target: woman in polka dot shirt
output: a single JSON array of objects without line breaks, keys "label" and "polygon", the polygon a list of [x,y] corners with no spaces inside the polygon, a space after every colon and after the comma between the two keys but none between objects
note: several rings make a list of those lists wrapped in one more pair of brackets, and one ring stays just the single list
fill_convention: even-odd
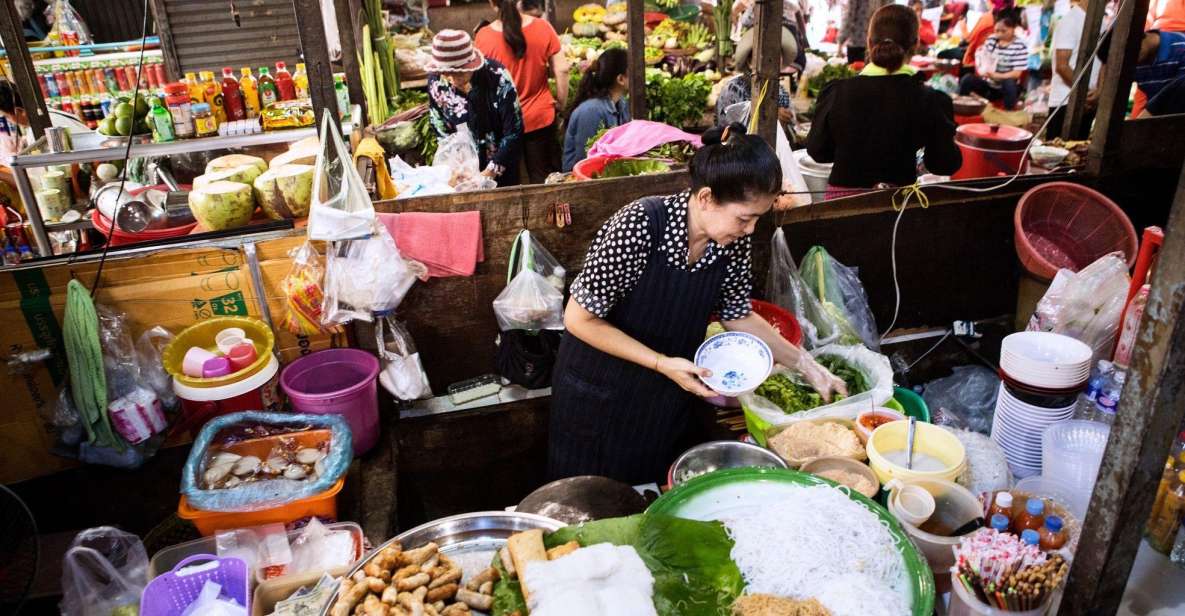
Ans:
[{"label": "woman in polka dot shirt", "polygon": [[781,189],[781,167],[773,151],[760,137],[744,134],[744,126],[737,124],[708,132],[690,165],[691,189],[676,195],[642,198],[619,211],[602,227],[590,247],[565,311],[566,330],[554,371],[549,446],[549,474],[554,478],[582,475],[603,475],[631,483],[649,482],[664,476],[696,396],[715,396],[698,378],[710,374],[689,360],[700,343],[711,314],[718,313],[726,329],[754,334],[768,343],[777,362],[797,370],[825,397],[844,392],[842,381],[817,364],[808,353],[784,340],[765,320],[751,311],[751,237],[759,218],[770,210]]}]

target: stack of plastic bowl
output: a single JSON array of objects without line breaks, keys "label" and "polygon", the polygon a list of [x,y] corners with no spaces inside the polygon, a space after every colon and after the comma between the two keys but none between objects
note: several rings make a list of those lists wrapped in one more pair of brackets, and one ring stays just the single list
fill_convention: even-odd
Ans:
[{"label": "stack of plastic bowl", "polygon": [[1070,492],[1071,506],[1085,508],[1093,491],[1109,435],[1110,427],[1104,423],[1080,420],[1075,420],[1057,424],[1047,429],[1042,436],[1042,476],[1060,483]]},{"label": "stack of plastic bowl", "polygon": [[991,436],[1004,450],[1012,473],[1020,479],[1042,473],[1042,436],[1049,427],[1072,419],[1079,394],[1089,380],[1092,351],[1086,344],[1064,335],[1046,332],[1020,332],[1006,337],[1002,343],[1000,364],[1001,382]]}]

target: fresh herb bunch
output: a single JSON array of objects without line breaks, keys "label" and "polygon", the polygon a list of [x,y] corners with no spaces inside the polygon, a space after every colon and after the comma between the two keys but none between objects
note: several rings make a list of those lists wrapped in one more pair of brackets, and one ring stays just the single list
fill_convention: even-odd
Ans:
[{"label": "fresh herb bunch", "polygon": [[856,74],[847,64],[826,64],[820,73],[808,79],[808,93],[813,97],[817,97],[820,91],[828,84],[833,81],[852,77]]},{"label": "fresh herb bunch", "polygon": [[691,73],[679,78],[674,78],[664,71],[656,69],[646,69],[646,100],[649,111],[649,119],[680,128],[697,125],[704,115],[712,85],[701,73]]}]

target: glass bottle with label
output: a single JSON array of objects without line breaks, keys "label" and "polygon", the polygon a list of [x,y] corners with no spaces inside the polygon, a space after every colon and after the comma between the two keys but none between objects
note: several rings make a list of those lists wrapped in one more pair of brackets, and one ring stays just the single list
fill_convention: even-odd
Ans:
[{"label": "glass bottle with label", "polygon": [[267,67],[260,67],[259,72],[258,87],[261,109],[265,108],[269,105],[279,100],[278,92],[275,81],[272,77]]}]

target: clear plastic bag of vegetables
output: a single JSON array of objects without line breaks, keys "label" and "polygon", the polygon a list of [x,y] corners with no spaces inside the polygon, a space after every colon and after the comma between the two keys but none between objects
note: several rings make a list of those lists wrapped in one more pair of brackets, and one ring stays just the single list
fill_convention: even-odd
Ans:
[{"label": "clear plastic bag of vegetables", "polygon": [[141,594],[148,581],[147,572],[149,561],[144,545],[137,536],[108,526],[86,529],[77,535],[63,558],[61,579],[63,599],[60,605],[61,613],[70,616],[136,616]]},{"label": "clear plastic bag of vegetables", "polygon": [[859,345],[828,345],[810,352],[815,359],[847,384],[850,396],[827,403],[798,374],[779,366],[755,392],[741,396],[740,400],[744,410],[770,426],[783,426],[796,421],[828,418],[855,419],[859,412],[885,403],[893,396],[892,369],[887,357]]},{"label": "clear plastic bag of vegetables", "polygon": [[819,301],[803,280],[795,264],[782,229],[778,227],[773,234],[771,253],[771,264],[768,272],[766,289],[770,301],[791,312],[796,318],[803,332],[803,345],[807,350],[821,347],[836,341],[840,336],[842,330],[834,315],[824,309]]},{"label": "clear plastic bag of vegetables", "polygon": [[871,350],[879,350],[879,335],[867,297],[856,268],[848,267],[836,260],[821,246],[813,246],[803,257],[799,272],[808,289],[813,293],[823,310],[838,328],[836,344],[863,344]]}]

